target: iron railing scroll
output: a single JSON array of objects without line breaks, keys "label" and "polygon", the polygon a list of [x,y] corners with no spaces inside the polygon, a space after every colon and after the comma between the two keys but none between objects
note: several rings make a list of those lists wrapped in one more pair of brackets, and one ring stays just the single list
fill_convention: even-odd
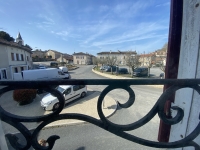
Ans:
[{"label": "iron railing scroll", "polygon": [[[150,147],[161,148],[176,148],[192,146],[197,150],[200,150],[200,145],[194,142],[194,139],[199,135],[200,131],[200,122],[197,126],[191,133],[184,138],[178,141],[166,143],[162,142],[151,141],[144,139],[142,139],[126,132],[125,131],[135,130],[141,127],[150,121],[157,114],[163,122],[170,125],[174,125],[180,122],[183,118],[184,114],[184,110],[178,106],[170,108],[177,111],[176,117],[170,118],[166,117],[164,111],[164,107],[165,103],[169,98],[172,95],[178,90],[186,87],[191,88],[195,90],[200,94],[200,79],[161,79],[147,80],[149,79],[142,80],[120,79],[116,80],[106,79],[92,79],[76,80],[70,79],[72,80],[64,80],[32,81],[1,81],[0,86],[6,86],[0,90],[0,96],[6,92],[16,89],[33,88],[37,89],[40,88],[45,90],[51,93],[58,98],[60,104],[58,109],[54,111],[50,114],[42,116],[30,117],[20,116],[12,114],[5,110],[0,105],[0,119],[5,122],[9,124],[18,130],[19,130],[26,140],[26,145],[22,145],[16,141],[14,134],[7,134],[6,137],[14,149],[26,150],[32,146],[33,148],[38,149],[45,150],[49,150],[53,148],[54,144],[59,138],[59,136],[55,135],[50,136],[47,140],[48,146],[44,147],[39,144],[37,138],[42,128],[51,123],[55,121],[66,119],[75,119],[82,120],[97,126],[105,130],[118,136],[133,142]],[[110,91],[114,89],[119,88],[126,90],[129,94],[129,99],[126,103],[122,104],[118,102],[119,107],[127,108],[134,104],[135,98],[135,94],[130,85],[163,85],[165,84],[172,85],[165,91],[164,91],[148,114],[139,120],[135,122],[125,125],[119,125],[114,123],[110,121],[104,116],[102,108],[102,103],[105,97]],[[100,94],[97,104],[97,109],[100,119],[93,118],[93,117],[81,114],[73,113],[60,114],[60,113],[64,107],[64,98],[62,94],[55,89],[51,88],[50,84],[51,85],[79,85],[77,84],[90,85],[108,85]],[[29,131],[26,126],[22,124],[26,122],[41,122],[33,132]]]}]

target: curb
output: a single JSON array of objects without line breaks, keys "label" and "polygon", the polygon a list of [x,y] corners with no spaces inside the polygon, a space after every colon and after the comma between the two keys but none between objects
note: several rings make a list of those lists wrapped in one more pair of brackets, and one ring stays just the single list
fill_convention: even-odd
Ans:
[{"label": "curb", "polygon": [[[137,79],[125,77],[115,76],[103,73],[100,72],[93,69],[92,68],[92,72],[93,72],[99,75],[112,79],[128,79],[137,80]],[[165,86],[163,85],[145,85],[143,86],[148,86],[158,88],[162,88]]]},{"label": "curb", "polygon": [[79,68],[80,67],[77,67],[69,69],[69,71],[74,70]]}]

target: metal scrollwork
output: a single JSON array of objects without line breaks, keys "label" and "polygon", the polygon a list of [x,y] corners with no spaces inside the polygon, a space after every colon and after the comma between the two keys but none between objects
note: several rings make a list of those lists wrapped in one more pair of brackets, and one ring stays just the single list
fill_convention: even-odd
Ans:
[{"label": "metal scrollwork", "polygon": [[[180,79],[173,82],[170,80],[159,80],[147,81],[142,80],[141,84],[171,84],[172,86],[165,91],[163,93],[153,107],[144,117],[137,121],[126,125],[119,125],[112,122],[107,119],[103,113],[102,106],[103,101],[106,95],[111,91],[118,88],[123,89],[127,91],[129,95],[129,99],[126,103],[122,104],[118,102],[118,106],[122,108],[127,108],[133,105],[135,101],[135,94],[130,85],[139,85],[138,81],[123,82],[124,84],[119,84],[123,81],[119,80],[115,80],[115,85],[113,81],[105,82],[105,80],[94,81],[92,80],[71,80],[67,82],[53,81],[49,81],[48,85],[52,84],[54,85],[69,84],[83,84],[92,85],[104,83],[102,84],[109,85],[102,91],[98,99],[97,106],[97,110],[100,118],[99,120],[90,116],[85,115],[81,114],[71,113],[59,114],[63,109],[65,104],[63,95],[57,90],[45,85],[45,81],[14,82],[10,81],[4,82],[0,82],[0,85],[8,85],[0,90],[0,96],[4,93],[15,89],[30,88],[42,88],[49,92],[58,98],[60,104],[58,109],[54,111],[50,114],[42,116],[36,116],[32,117],[20,116],[10,113],[5,110],[0,106],[0,116],[1,120],[9,124],[18,130],[23,135],[26,140],[25,146],[18,142],[15,136],[11,134],[7,134],[6,137],[9,141],[12,147],[16,149],[25,150],[31,147],[31,146],[36,149],[49,150],[53,148],[54,144],[60,137],[56,135],[50,136],[47,140],[48,146],[44,147],[39,145],[37,137],[42,129],[47,125],[57,120],[72,119],[82,120],[95,125],[127,140],[143,145],[151,147],[160,148],[178,148],[182,147],[193,146],[196,150],[200,150],[200,146],[193,141],[200,133],[200,122],[197,126],[191,133],[184,138],[178,141],[166,143],[150,141],[145,139],[140,138],[126,132],[125,131],[135,130],[135,129],[139,128],[147,123],[157,114],[163,122],[167,124],[172,125],[179,123],[183,119],[184,115],[184,110],[177,106],[172,107],[170,108],[177,111],[176,117],[170,118],[167,117],[164,112],[164,106],[166,102],[170,97],[173,94],[178,90],[184,88],[191,88],[195,90],[200,94],[199,79],[195,84],[195,80],[187,80],[183,83]],[[31,132],[22,124],[24,122],[42,122],[33,130],[35,131]]]}]

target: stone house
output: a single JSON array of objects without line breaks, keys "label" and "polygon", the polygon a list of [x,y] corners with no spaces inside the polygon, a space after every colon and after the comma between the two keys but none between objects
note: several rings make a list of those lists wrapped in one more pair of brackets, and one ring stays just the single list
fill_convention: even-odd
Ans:
[{"label": "stone house", "polygon": [[106,59],[108,57],[115,57],[117,60],[117,64],[120,65],[126,65],[126,61],[128,56],[130,55],[134,57],[137,53],[135,52],[137,51],[119,51],[119,50],[116,52],[111,52],[113,51],[107,52],[103,52],[97,53],[97,58],[102,59]]},{"label": "stone house", "polygon": [[32,68],[32,58],[31,60],[32,49],[28,46],[24,46],[24,42],[19,32],[18,35],[16,39],[16,42],[10,42],[3,39],[0,39],[0,80],[13,79],[13,73],[18,73],[24,70],[27,70]]},{"label": "stone house", "polygon": [[73,63],[76,64],[84,65],[88,65],[92,64],[92,59],[94,56],[87,53],[80,52],[78,53],[74,53],[73,56]]},{"label": "stone house", "polygon": [[163,64],[165,67],[166,63],[167,49],[160,49],[162,50],[158,50],[154,52],[156,57],[155,61],[155,65],[156,64],[158,65]]},{"label": "stone house", "polygon": [[61,54],[59,58],[58,57],[57,62],[65,62],[67,64],[72,64],[73,62],[73,56],[68,54]]},{"label": "stone house", "polygon": [[34,58],[32,57],[45,58],[46,56],[46,52],[48,51],[43,51],[40,49],[41,50],[37,49],[34,51],[32,51],[31,57]]},{"label": "stone house", "polygon": [[147,66],[147,67],[152,65],[155,64],[156,60],[156,56],[155,53],[151,53],[149,54],[143,54],[139,55],[139,62],[141,65],[142,66]]},{"label": "stone house", "polygon": [[51,57],[51,59],[57,60],[61,55],[62,53],[59,52],[54,50],[50,50],[46,51],[46,57]]}]

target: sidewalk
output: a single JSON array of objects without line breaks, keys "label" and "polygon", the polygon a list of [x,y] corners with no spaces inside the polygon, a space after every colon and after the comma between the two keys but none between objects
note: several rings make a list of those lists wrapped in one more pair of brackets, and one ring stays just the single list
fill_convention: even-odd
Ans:
[{"label": "sidewalk", "polygon": [[[21,116],[25,116],[29,117],[34,116],[42,116],[48,114],[53,112],[51,111],[46,111],[42,109],[40,102],[43,97],[46,94],[37,95],[33,102],[30,104],[22,106],[19,106],[17,102],[14,101],[12,95],[12,91],[11,91],[2,95],[1,99],[0,97],[2,107],[7,111],[13,114]],[[68,105],[64,107],[64,108],[60,114],[69,113],[75,113],[87,115],[95,118],[99,119],[98,113],[97,110],[97,103],[100,92],[98,91],[92,91],[94,90],[87,88],[88,92],[86,96],[83,98],[79,98],[73,101]],[[106,96],[104,100],[104,106],[102,106],[103,114],[107,117],[111,116],[116,110],[117,108],[117,103],[112,97]],[[66,119],[64,120],[60,120],[52,123],[46,126],[47,127],[58,126],[72,124],[81,123],[84,121]],[[15,132],[6,123],[2,122],[5,134]],[[25,123],[27,128],[29,129],[33,129],[38,126],[37,122],[33,123]]]},{"label": "sidewalk", "polygon": [[[95,92],[88,96],[87,96],[80,101],[72,105],[74,106],[64,108],[62,112],[59,114],[70,113],[75,113],[87,115],[93,117],[97,119],[99,119],[99,116],[97,110],[97,104],[98,98],[100,94],[100,92]],[[117,102],[112,98],[108,96],[106,96],[104,100],[104,107],[102,104],[102,109],[105,116],[108,117],[109,117],[114,114],[117,108]],[[60,120],[52,123],[46,126],[45,128],[53,127],[58,126],[68,125],[72,125],[80,123],[84,123],[84,121],[70,119],[66,120],[68,119],[64,120]],[[45,114],[47,114],[51,113],[51,111],[46,111]],[[90,90],[92,89],[87,89]]]}]

